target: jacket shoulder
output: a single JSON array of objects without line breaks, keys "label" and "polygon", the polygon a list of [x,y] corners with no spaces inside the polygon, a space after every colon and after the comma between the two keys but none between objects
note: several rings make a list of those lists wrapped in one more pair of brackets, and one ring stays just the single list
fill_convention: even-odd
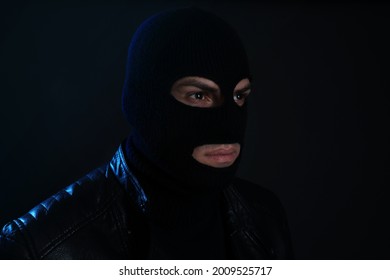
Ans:
[{"label": "jacket shoulder", "polygon": [[286,259],[291,259],[293,255],[289,230],[286,215],[283,207],[278,197],[271,191],[261,186],[240,178],[236,178],[233,183],[230,189],[231,204],[235,204],[233,207],[240,217],[236,219],[236,227],[247,232],[247,235],[253,236],[253,240],[258,240],[258,244],[261,244],[267,253],[262,256],[267,258]]},{"label": "jacket shoulder", "polygon": [[7,259],[19,258],[36,259],[44,258],[49,252],[64,240],[70,237],[79,229],[102,213],[108,207],[115,197],[115,192],[112,188],[108,188],[106,183],[108,170],[107,165],[94,170],[82,178],[47,199],[36,206],[24,215],[10,222],[4,226],[0,234],[0,258]]},{"label": "jacket shoulder", "polygon": [[270,190],[257,184],[251,182],[247,180],[239,178],[235,178],[234,185],[236,189],[249,205],[257,208],[261,208],[264,213],[278,220],[284,219],[285,213],[282,205],[278,197]]}]

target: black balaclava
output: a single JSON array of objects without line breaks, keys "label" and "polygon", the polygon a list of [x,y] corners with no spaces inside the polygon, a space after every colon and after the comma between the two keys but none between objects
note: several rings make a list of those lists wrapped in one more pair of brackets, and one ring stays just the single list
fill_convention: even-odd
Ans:
[{"label": "black balaclava", "polygon": [[[250,76],[245,50],[236,32],[226,22],[214,15],[197,8],[183,8],[160,13],[144,21],[134,35],[129,48],[125,82],[123,92],[123,111],[132,128],[131,143],[144,158],[174,183],[169,186],[183,193],[204,192],[221,189],[231,181],[237,168],[238,160],[231,166],[224,168],[213,168],[198,162],[191,156],[195,147],[206,144],[240,143],[242,149],[246,122],[246,106],[239,107],[233,100],[233,90],[239,81]],[[186,76],[195,76],[207,78],[215,82],[220,88],[224,101],[221,106],[210,108],[198,108],[182,104],[171,95],[171,88],[175,81]]]}]

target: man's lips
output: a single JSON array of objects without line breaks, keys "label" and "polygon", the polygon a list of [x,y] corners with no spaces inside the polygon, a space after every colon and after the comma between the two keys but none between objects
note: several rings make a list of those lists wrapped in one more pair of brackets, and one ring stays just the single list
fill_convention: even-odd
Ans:
[{"label": "man's lips", "polygon": [[215,162],[226,163],[230,162],[234,162],[238,155],[238,152],[236,148],[232,145],[225,145],[222,147],[218,147],[205,152],[204,155]]},{"label": "man's lips", "polygon": [[196,147],[192,155],[194,159],[203,164],[218,168],[227,167],[233,164],[238,157],[240,153],[240,144],[236,143],[231,144],[208,144]]},{"label": "man's lips", "polygon": [[206,152],[205,155],[208,156],[223,156],[232,155],[237,153],[236,149],[232,148],[228,149],[219,149],[211,151]]}]

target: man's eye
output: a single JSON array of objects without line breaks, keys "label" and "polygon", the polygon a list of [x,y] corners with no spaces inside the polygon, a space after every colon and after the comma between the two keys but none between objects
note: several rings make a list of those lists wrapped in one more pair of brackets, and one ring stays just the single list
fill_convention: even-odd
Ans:
[{"label": "man's eye", "polygon": [[235,99],[237,100],[241,100],[245,98],[245,97],[242,93],[238,93],[235,95]]},{"label": "man's eye", "polygon": [[195,99],[199,100],[203,100],[205,97],[205,95],[204,94],[200,92],[197,92],[190,95],[190,96]]},{"label": "man's eye", "polygon": [[248,98],[249,92],[238,92],[233,95],[234,100],[237,104],[237,105],[241,106],[245,103],[247,96]]},{"label": "man's eye", "polygon": [[237,101],[244,101],[248,95],[247,93],[235,93],[234,96],[234,100]]}]

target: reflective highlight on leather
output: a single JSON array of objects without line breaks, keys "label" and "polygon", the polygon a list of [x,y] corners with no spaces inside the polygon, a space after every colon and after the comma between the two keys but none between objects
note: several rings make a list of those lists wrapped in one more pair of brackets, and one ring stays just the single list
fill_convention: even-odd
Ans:
[{"label": "reflective highlight on leather", "polygon": [[110,162],[110,166],[119,181],[125,188],[132,198],[136,201],[136,205],[140,208],[142,212],[146,212],[146,205],[148,200],[138,180],[131,171],[126,163],[122,147],[121,145]]}]

